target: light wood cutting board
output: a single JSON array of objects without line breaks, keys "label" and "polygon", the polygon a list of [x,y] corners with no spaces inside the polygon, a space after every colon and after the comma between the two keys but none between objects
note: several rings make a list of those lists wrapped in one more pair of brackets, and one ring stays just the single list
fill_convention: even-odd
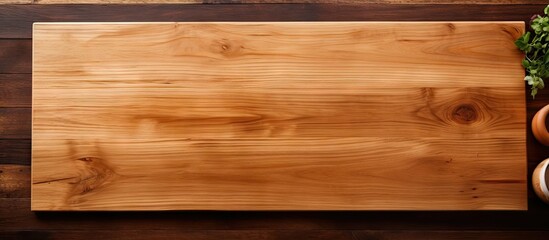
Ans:
[{"label": "light wood cutting board", "polygon": [[526,209],[526,128],[524,72],[520,64],[522,55],[512,43],[525,31],[523,22],[247,22],[227,23],[38,23],[34,24],[33,81],[32,210],[451,210]]}]

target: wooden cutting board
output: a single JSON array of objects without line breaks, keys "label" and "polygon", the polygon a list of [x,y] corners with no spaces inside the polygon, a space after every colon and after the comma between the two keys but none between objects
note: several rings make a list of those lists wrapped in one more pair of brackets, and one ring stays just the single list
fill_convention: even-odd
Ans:
[{"label": "wooden cutting board", "polygon": [[426,210],[527,209],[526,128],[524,72],[520,64],[522,55],[512,43],[525,31],[523,22],[239,22],[227,23],[38,23],[34,24],[33,85],[32,210]]}]

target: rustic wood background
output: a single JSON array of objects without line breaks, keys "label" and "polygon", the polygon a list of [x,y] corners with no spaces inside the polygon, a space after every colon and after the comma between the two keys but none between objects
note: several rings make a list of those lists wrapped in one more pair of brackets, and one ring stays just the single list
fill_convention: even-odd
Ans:
[{"label": "rustic wood background", "polygon": [[544,0],[0,0],[0,4],[81,4],[176,4],[234,4],[236,3],[241,4],[260,3],[264,4],[277,3],[317,3],[340,4],[370,4],[374,3],[395,4],[544,4],[548,2]]},{"label": "rustic wood background", "polygon": [[[436,1],[381,0],[364,2],[358,1],[302,1],[316,4],[284,4],[277,0],[271,1],[280,4],[216,4],[90,5],[70,4],[56,5],[29,4],[49,1],[14,0],[0,0],[3,4],[17,2],[26,4],[0,5],[0,239],[90,239],[113,238],[148,239],[459,239],[467,238],[486,239],[546,239],[549,235],[549,207],[536,198],[529,185],[529,211],[441,211],[433,212],[411,211],[323,211],[263,212],[223,211],[135,212],[70,212],[34,213],[30,211],[31,81],[31,33],[32,23],[38,21],[301,21],[390,20],[394,21],[431,20],[515,20],[526,21],[534,13],[540,13],[545,6],[542,1],[514,0],[501,0],[474,1],[438,1],[451,4],[429,4]],[[545,147],[536,142],[528,128],[528,171],[530,175],[537,164],[549,156],[549,147]],[[541,92],[534,101],[528,98],[527,118],[529,122],[536,111],[549,102],[549,89]],[[69,0],[56,2],[70,3],[145,2],[132,0],[110,1],[82,1]],[[207,3],[260,2],[255,0],[247,1],[217,1],[198,1]]]}]

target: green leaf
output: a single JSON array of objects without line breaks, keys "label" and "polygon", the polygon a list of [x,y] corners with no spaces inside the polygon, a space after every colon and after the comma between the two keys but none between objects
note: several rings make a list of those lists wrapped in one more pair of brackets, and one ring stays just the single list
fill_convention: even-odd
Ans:
[{"label": "green leaf", "polygon": [[529,84],[527,85],[533,85],[533,77],[531,76],[527,76],[523,79]]},{"label": "green leaf", "polygon": [[526,52],[528,49],[528,45],[523,43],[522,41],[517,40],[515,43],[516,46],[522,51]]},{"label": "green leaf", "polygon": [[527,59],[523,59],[522,61],[522,65],[524,68],[528,68],[530,65],[529,61]]},{"label": "green leaf", "polygon": [[525,53],[525,57],[521,62],[527,73],[524,79],[531,88],[530,93],[534,99],[539,90],[545,88],[545,84],[544,79],[549,79],[549,4],[544,9],[544,16],[537,15],[530,23],[531,31],[527,32],[518,38],[515,42],[516,47]]},{"label": "green leaf", "polygon": [[537,35],[538,34],[541,32],[541,27],[539,23],[534,23],[536,22],[532,23],[531,27]]},{"label": "green leaf", "polygon": [[543,79],[545,79],[549,78],[549,72],[546,65],[545,67],[544,65],[544,67],[543,71],[538,75]]},{"label": "green leaf", "polygon": [[530,37],[530,32],[528,32],[526,33],[520,37],[515,41],[515,45],[522,51],[528,52],[532,49],[531,48],[528,43],[529,43]]}]

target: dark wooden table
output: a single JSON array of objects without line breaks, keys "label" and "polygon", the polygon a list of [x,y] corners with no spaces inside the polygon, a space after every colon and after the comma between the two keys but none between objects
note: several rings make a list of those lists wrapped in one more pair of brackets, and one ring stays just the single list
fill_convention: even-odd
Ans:
[{"label": "dark wooden table", "polygon": [[[38,21],[360,21],[454,21],[513,20],[526,21],[534,13],[541,13],[545,5],[441,5],[351,4],[343,5],[321,4],[301,4],[239,5],[222,4],[218,5],[0,5],[0,239],[107,239],[114,238],[143,239],[387,239],[460,239],[465,238],[488,239],[549,239],[549,207],[535,197],[530,186],[528,211],[464,211],[460,212],[444,211],[429,212],[421,211],[382,211],[266,212],[196,211],[161,212],[49,212],[35,213],[30,211],[31,82],[31,35],[32,23]],[[549,156],[549,148],[537,143],[528,128],[528,167],[529,177],[538,163]],[[535,101],[528,97],[527,105],[529,122],[537,110],[549,103],[549,89],[541,92]]]}]

